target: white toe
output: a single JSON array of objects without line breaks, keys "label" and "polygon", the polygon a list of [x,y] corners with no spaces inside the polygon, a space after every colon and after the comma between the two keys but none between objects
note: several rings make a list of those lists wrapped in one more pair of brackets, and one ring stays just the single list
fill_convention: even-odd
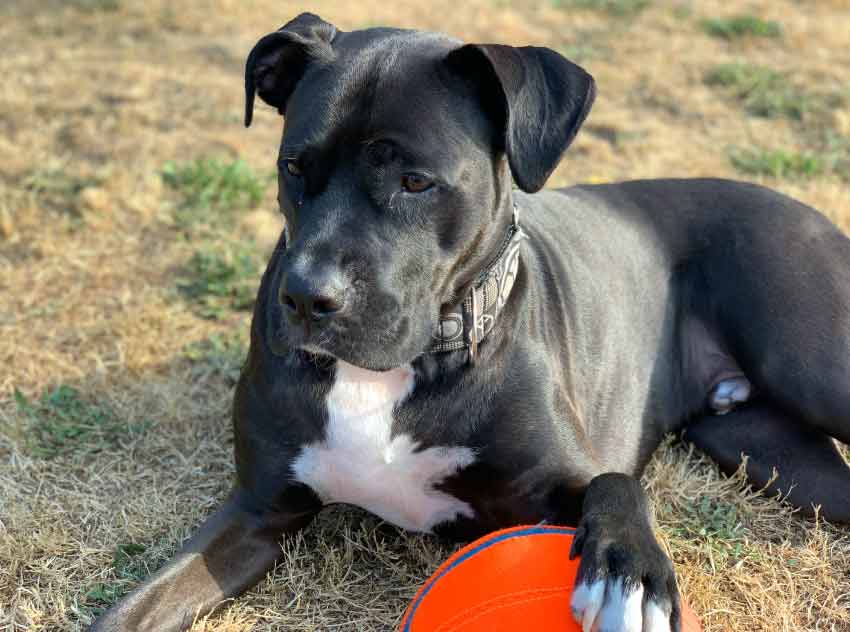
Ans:
[{"label": "white toe", "polygon": [[576,586],[571,602],[572,609],[575,620],[582,625],[583,632],[591,632],[593,624],[597,617],[597,615],[602,607],[605,596],[605,580],[598,580],[590,584],[583,582]]},{"label": "white toe", "polygon": [[644,616],[644,625],[643,632],[670,632],[670,606],[664,607],[653,599],[649,599],[646,604]]},{"label": "white toe", "polygon": [[608,581],[604,605],[599,615],[599,632],[642,632],[642,615],[643,585],[631,586],[626,585],[623,579],[618,577]]},{"label": "white toe", "polygon": [[597,580],[592,583],[582,582],[575,587],[571,602],[572,612],[576,621],[581,624],[583,632],[670,632],[670,607],[669,603],[648,599],[644,605],[644,589],[642,585],[633,586],[627,584],[622,577],[614,577],[607,580]]}]

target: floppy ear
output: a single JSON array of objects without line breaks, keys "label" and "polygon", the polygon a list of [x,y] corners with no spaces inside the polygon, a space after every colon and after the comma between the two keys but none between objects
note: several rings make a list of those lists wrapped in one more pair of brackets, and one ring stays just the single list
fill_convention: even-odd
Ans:
[{"label": "floppy ear", "polygon": [[246,103],[245,108],[245,127],[251,125],[255,92],[267,103],[277,108],[283,115],[287,101],[310,61],[317,59],[329,60],[333,58],[331,43],[338,30],[314,14],[302,13],[275,32],[268,34],[259,40],[250,53],[246,61],[245,78]]},{"label": "floppy ear", "polygon": [[540,190],[557,165],[588,113],[595,97],[595,82],[588,73],[553,50],[539,47],[514,47],[503,45],[481,45],[469,44],[452,51],[446,60],[450,68],[475,83],[486,106],[504,130],[504,147],[514,179],[523,191],[532,192]]}]

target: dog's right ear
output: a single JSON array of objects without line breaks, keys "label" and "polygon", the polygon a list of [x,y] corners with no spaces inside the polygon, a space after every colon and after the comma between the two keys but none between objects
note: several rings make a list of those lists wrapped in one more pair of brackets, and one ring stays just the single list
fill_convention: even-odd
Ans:
[{"label": "dog's right ear", "polygon": [[482,105],[499,126],[502,133],[502,146],[507,156],[513,177],[521,189],[527,192],[535,192],[542,188],[589,112],[595,97],[594,79],[583,69],[552,50],[539,47],[515,47],[503,45],[469,44],[452,51],[445,60],[452,71],[467,78],[476,86]]},{"label": "dog's right ear", "polygon": [[246,97],[244,122],[246,127],[251,125],[255,92],[264,101],[284,114],[287,101],[291,95],[297,83],[303,75],[308,63],[317,59],[328,60],[334,58],[331,43],[337,32],[336,27],[309,13],[302,13],[275,32],[268,34],[259,40],[247,58],[245,72],[245,87]]}]

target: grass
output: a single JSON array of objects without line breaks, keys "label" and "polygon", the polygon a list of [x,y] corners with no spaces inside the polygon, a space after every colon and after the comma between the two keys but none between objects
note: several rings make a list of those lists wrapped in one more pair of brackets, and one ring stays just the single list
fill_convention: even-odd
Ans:
[{"label": "grass", "polygon": [[572,61],[579,63],[584,63],[600,56],[602,52],[599,47],[593,45],[588,43],[580,43],[565,45],[558,50],[563,56]]},{"label": "grass", "polygon": [[223,318],[229,311],[250,309],[253,305],[263,267],[263,261],[256,248],[250,244],[230,243],[223,246],[210,246],[196,250],[188,262],[182,280],[178,282],[178,288],[181,294],[193,304],[198,314],[205,318],[216,319]]},{"label": "grass", "polygon": [[701,25],[705,33],[714,37],[730,40],[746,37],[777,38],[782,37],[782,27],[778,22],[771,20],[766,20],[752,14],[743,14],[727,18],[711,18],[703,20]]},{"label": "grass", "polygon": [[715,66],[705,74],[704,80],[707,85],[725,88],[744,105],[746,111],[752,115],[771,118],[782,116],[801,121],[810,107],[810,100],[807,95],[790,84],[786,76],[763,66],[744,63],[730,63]]},{"label": "grass", "polygon": [[850,182],[850,135],[846,136],[836,133],[831,130],[826,130],[824,143],[823,141],[825,155],[832,171],[834,173],[845,182]]},{"label": "grass", "polygon": [[207,374],[212,373],[220,376],[225,379],[228,384],[235,385],[246,356],[248,347],[245,332],[241,330],[236,330],[223,333],[216,333],[202,340],[191,343],[184,350],[185,356],[192,362],[197,374]]},{"label": "grass", "polygon": [[167,162],[161,171],[164,183],[180,195],[180,200],[174,214],[175,221],[180,226],[185,227],[199,223],[217,225],[230,223],[236,211],[255,206],[261,201],[268,182],[256,175],[247,163],[240,159],[227,162],[217,158],[199,158],[189,162],[179,163],[172,161]]},{"label": "grass", "polygon": [[809,153],[796,153],[783,150],[773,150],[761,148],[751,149],[736,148],[730,152],[729,157],[732,165],[742,173],[755,176],[770,176],[776,178],[811,178],[823,174],[826,169],[826,164],[823,158]]},{"label": "grass", "polygon": [[138,543],[129,542],[118,544],[115,550],[112,565],[112,572],[119,581],[111,581],[107,583],[97,582],[90,586],[83,595],[83,603],[82,612],[89,617],[95,617],[104,611],[121,597],[128,592],[132,585],[145,578],[151,571],[143,555],[146,551],[147,547]]},{"label": "grass", "polygon": [[24,179],[22,183],[25,189],[35,196],[40,204],[58,213],[66,214],[79,220],[80,214],[78,200],[80,193],[88,187],[96,186],[102,182],[99,178],[74,174],[64,167],[40,167],[30,172]]},{"label": "grass", "polygon": [[109,12],[115,12],[119,10],[123,7],[123,0],[71,0],[69,4],[77,8],[90,12],[104,11]]},{"label": "grass", "polygon": [[14,392],[19,413],[25,421],[24,440],[29,453],[40,458],[51,458],[71,453],[93,453],[120,445],[122,440],[144,432],[151,426],[149,422],[128,424],[122,420],[106,405],[87,401],[77,389],[67,385],[60,385],[51,390],[47,390],[38,401],[30,401],[19,389]]},{"label": "grass", "polygon": [[652,0],[553,0],[555,8],[571,8],[591,10],[602,12],[618,17],[625,17],[635,15],[650,6]]},{"label": "grass", "polygon": [[706,495],[686,505],[682,519],[674,531],[676,537],[688,540],[703,547],[714,563],[720,565],[735,564],[746,558],[758,555],[758,549],[749,547],[747,543],[749,534],[744,525],[737,506],[713,496]]},{"label": "grass", "polygon": [[186,230],[195,238],[201,237],[177,284],[179,292],[192,303],[196,312],[204,318],[217,319],[225,317],[228,312],[250,309],[253,304],[263,263],[259,249],[252,243],[236,239],[222,240],[220,231],[232,229],[238,210],[256,206],[263,197],[267,184],[241,159],[226,162],[219,159],[202,157],[185,163],[168,162],[161,172],[165,184],[179,194],[180,199],[173,213],[176,225]]},{"label": "grass", "polygon": [[108,584],[102,583],[96,583],[89,588],[85,593],[83,597],[83,612],[89,617],[96,617],[107,609],[126,593],[125,589],[118,585],[113,583]]},{"label": "grass", "polygon": [[675,4],[671,9],[672,15],[676,18],[680,20],[685,20],[691,18],[694,12],[694,6],[689,2],[685,1],[685,2]]},{"label": "grass", "polygon": [[732,541],[740,539],[742,527],[735,505],[719,501],[715,498],[706,496],[691,506],[689,512],[693,522],[691,534],[696,536],[714,540]]}]

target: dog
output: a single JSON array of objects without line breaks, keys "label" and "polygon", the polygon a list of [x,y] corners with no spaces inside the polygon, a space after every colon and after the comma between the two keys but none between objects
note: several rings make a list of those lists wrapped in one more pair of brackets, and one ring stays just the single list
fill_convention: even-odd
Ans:
[{"label": "dog", "polygon": [[569,612],[586,630],[664,632],[680,630],[680,600],[673,566],[654,538],[649,504],[637,478],[664,435],[678,431],[731,472],[747,454],[747,473],[753,484],[782,492],[795,506],[834,521],[850,521],[850,472],[830,438],[850,443],[850,241],[820,213],[776,192],[751,184],[715,179],[635,181],[540,192],[592,107],[595,81],[584,70],[548,48],[466,44],[441,34],[383,28],[343,32],[313,14],[303,14],[258,41],[246,63],[246,125],[250,125],[255,94],[286,117],[278,162],[279,204],[287,224],[261,281],[251,327],[250,350],[237,387],[233,411],[237,481],[231,495],[169,563],[99,618],[94,631],[173,631],[260,581],[281,556],[279,538],[303,528],[328,503],[353,503],[402,528],[466,540],[509,525],[545,522],[578,526],[570,556],[582,556]]}]

